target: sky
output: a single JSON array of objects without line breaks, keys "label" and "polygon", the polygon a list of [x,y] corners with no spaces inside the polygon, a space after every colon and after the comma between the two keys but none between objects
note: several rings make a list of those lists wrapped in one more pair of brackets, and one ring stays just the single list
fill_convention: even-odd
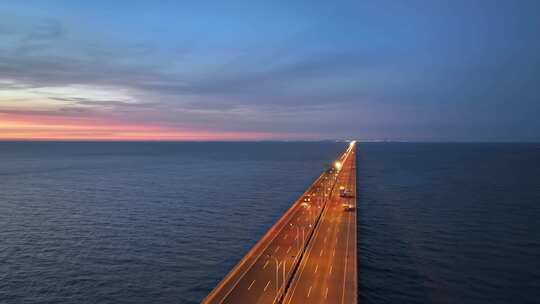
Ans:
[{"label": "sky", "polygon": [[510,0],[338,1],[34,1],[0,1],[0,140],[310,140],[333,139],[437,141],[540,141],[540,1]]}]

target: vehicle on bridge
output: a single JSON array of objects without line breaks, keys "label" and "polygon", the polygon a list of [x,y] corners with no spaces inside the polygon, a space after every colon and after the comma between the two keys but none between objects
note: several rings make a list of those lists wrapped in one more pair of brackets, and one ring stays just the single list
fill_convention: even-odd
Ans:
[{"label": "vehicle on bridge", "polygon": [[347,190],[344,186],[340,186],[339,190],[340,194],[340,197],[346,198],[350,198],[354,197],[354,196],[350,190]]},{"label": "vehicle on bridge", "polygon": [[345,211],[351,211],[355,210],[355,209],[354,205],[347,203],[343,203],[345,204],[342,204],[344,212]]}]

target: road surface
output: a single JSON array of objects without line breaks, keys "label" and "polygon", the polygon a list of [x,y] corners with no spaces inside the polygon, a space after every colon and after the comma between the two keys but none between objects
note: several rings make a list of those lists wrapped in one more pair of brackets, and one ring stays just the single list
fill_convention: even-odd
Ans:
[{"label": "road surface", "polygon": [[[355,149],[352,149],[351,155],[345,162],[342,170],[343,174],[339,175],[337,184],[349,191],[344,197],[340,197],[340,191],[334,191],[319,222],[319,224],[309,245],[283,302],[284,304],[301,303],[357,303],[357,276],[356,231],[357,227],[356,210],[356,162]],[[344,204],[351,205],[348,211],[344,210]]]},{"label": "road surface", "polygon": [[[292,291],[300,293],[304,287],[302,282],[308,278],[302,271],[311,267],[313,259],[312,252],[326,243],[320,243],[320,235],[330,236],[337,235],[342,236],[345,230],[329,230],[334,234],[320,233],[329,227],[340,227],[344,225],[354,225],[354,235],[349,235],[350,241],[349,247],[356,249],[356,212],[343,212],[340,202],[344,199],[340,197],[336,186],[357,181],[350,171],[355,165],[355,155],[354,142],[349,147],[338,159],[341,170],[333,170],[324,172],[230,272],[203,301],[203,303],[275,303],[284,299],[288,300],[288,293]],[[342,258],[344,239],[340,242],[335,243],[336,253],[332,258],[324,254],[319,257],[330,258],[326,264],[335,264],[335,268],[346,269],[354,266],[354,273],[356,276],[356,251],[349,256],[345,253],[344,257],[355,262],[349,261],[349,265],[332,262],[337,258]],[[337,291],[331,289],[325,297],[330,299],[337,295]],[[313,300],[321,292],[313,289],[309,297]],[[327,284],[335,278],[331,276],[319,284]],[[356,299],[356,284],[354,290],[354,299]],[[314,285],[309,279],[308,284]],[[293,297],[294,303],[299,302]]]}]

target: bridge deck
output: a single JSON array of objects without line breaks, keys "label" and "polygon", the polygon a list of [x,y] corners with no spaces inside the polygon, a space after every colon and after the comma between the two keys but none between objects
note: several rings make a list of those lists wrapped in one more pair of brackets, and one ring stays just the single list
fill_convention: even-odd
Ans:
[{"label": "bridge deck", "polygon": [[[339,191],[333,191],[332,195],[321,218],[312,240],[309,245],[283,302],[287,304],[294,303],[357,303],[357,278],[356,231],[357,227],[356,208],[356,163],[355,148],[351,152],[343,166],[342,173],[339,175],[337,185],[345,187],[351,193],[341,198]],[[343,204],[349,204],[354,207],[346,211]]]},{"label": "bridge deck", "polygon": [[[203,303],[276,303],[284,300],[293,303],[306,303],[306,297],[311,301],[334,303],[356,303],[356,211],[346,212],[342,206],[343,201],[347,201],[356,206],[356,199],[340,197],[338,187],[344,185],[356,197],[355,148],[353,142],[339,159],[344,165],[339,172],[324,172],[214,289],[203,301]],[[307,196],[311,197],[309,202],[303,201]]]}]

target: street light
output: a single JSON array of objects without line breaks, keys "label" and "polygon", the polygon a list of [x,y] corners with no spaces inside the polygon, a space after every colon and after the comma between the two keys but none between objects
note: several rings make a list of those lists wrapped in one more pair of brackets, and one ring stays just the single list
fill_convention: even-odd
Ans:
[{"label": "street light", "polygon": [[279,291],[281,288],[279,285],[279,268],[281,264],[283,264],[283,284],[285,284],[285,276],[286,268],[285,270],[286,264],[286,259],[284,259],[282,263],[280,262],[279,261],[275,256],[267,256],[273,258],[276,264],[276,282],[275,286],[276,290],[276,300],[279,296]]},{"label": "street light", "polygon": [[300,254],[301,247],[300,246],[300,227],[296,227],[296,243],[298,246],[298,254]]},{"label": "street light", "polygon": [[273,258],[276,264],[276,284],[275,282],[276,290],[276,299],[278,295],[279,277],[279,267],[280,263],[276,257],[275,256],[267,255],[267,257],[272,258]]},{"label": "street light", "polygon": [[285,286],[285,280],[286,264],[286,256],[283,261],[283,286]]},{"label": "street light", "polygon": [[280,264],[277,258],[273,256],[272,257],[274,258],[276,265],[276,296],[277,297],[279,293],[278,294],[279,289],[278,291],[279,281],[279,266]]},{"label": "street light", "polygon": [[340,171],[343,165],[340,161],[335,161],[334,166],[338,172],[339,171]]},{"label": "street light", "polygon": [[[299,253],[305,245],[304,246],[305,231],[305,227],[302,226],[302,227],[297,226],[297,240],[299,249]],[[302,232],[302,242],[300,247],[300,245],[300,229]]]}]

